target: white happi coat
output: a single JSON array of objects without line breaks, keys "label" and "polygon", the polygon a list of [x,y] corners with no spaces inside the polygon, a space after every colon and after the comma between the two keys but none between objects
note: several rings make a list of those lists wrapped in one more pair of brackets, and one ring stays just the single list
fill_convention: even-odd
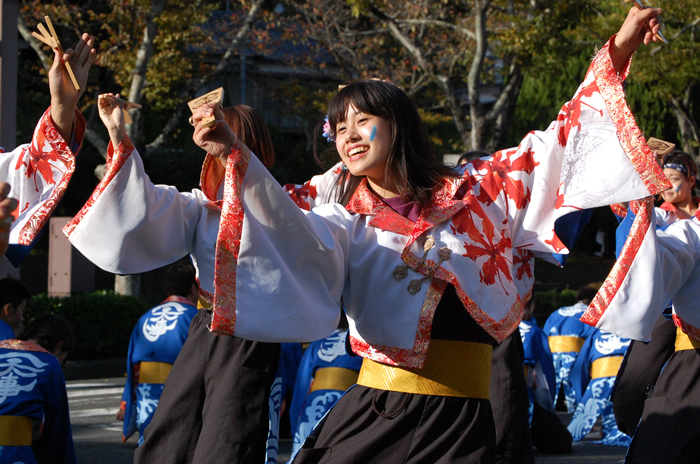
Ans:
[{"label": "white happi coat", "polygon": [[9,183],[11,187],[10,197],[18,200],[18,208],[11,214],[16,218],[11,227],[9,245],[30,245],[44,226],[60,201],[75,170],[75,158],[82,142],[85,129],[85,122],[81,114],[76,109],[74,117],[73,141],[65,141],[57,131],[50,116],[50,107],[42,116],[35,129],[31,143],[20,145],[12,151],[0,153],[0,180]]},{"label": "white happi coat", "polygon": [[[254,340],[271,342],[306,341],[324,338],[335,330],[342,298],[350,324],[351,343],[355,352],[379,362],[421,368],[425,359],[435,310],[447,285],[452,283],[467,311],[494,339],[501,341],[519,325],[524,301],[532,286],[532,256],[568,252],[554,231],[556,219],[575,211],[644,197],[670,187],[624,101],[622,78],[615,73],[606,45],[594,60],[581,87],[546,131],[529,133],[518,147],[468,164],[460,178],[445,180],[415,223],[397,214],[361,183],[347,207],[332,203],[317,206],[310,212],[302,211],[243,144],[235,146],[228,157],[220,216],[201,211],[208,206],[201,193],[181,194],[165,187],[153,188],[129,142],[120,144],[104,179],[83,211],[65,228],[70,241],[88,258],[110,272],[131,273],[162,265],[190,251],[199,259],[215,260],[208,275],[200,269],[200,283],[213,299],[212,330]],[[203,188],[210,181],[203,177]]]}]

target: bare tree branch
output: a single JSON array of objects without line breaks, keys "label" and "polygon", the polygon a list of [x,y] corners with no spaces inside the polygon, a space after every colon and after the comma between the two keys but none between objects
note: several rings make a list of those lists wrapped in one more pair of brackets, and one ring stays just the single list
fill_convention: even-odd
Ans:
[{"label": "bare tree branch", "polygon": [[[229,45],[223,57],[212,72],[197,79],[188,89],[195,89],[190,94],[194,94],[198,91],[203,88],[225,70],[233,61],[244,39],[250,30],[259,10],[264,2],[264,0],[256,0],[251,6],[247,13],[245,21]],[[184,112],[185,104],[183,103],[177,109],[159,135],[151,142],[146,145],[146,155],[150,154],[159,149],[176,129]],[[189,91],[182,98],[188,98]]]},{"label": "bare tree branch", "polygon": [[408,20],[398,20],[398,19],[394,21],[400,25],[408,25],[437,26],[451,29],[459,32],[463,34],[472,39],[476,39],[476,34],[472,31],[468,29],[444,21],[436,20],[423,20],[425,19],[418,20],[414,19]]},{"label": "bare tree branch", "polygon": [[43,68],[47,71],[50,69],[53,61],[53,57],[44,52],[43,44],[33,36],[30,30],[26,25],[21,15],[18,15],[18,29],[25,42],[26,40],[34,50],[40,59]]},{"label": "bare tree branch", "polygon": [[[134,65],[133,76],[128,96],[128,99],[133,102],[141,103],[144,88],[146,84],[146,75],[149,63],[154,51],[154,47],[153,43],[157,34],[158,26],[155,19],[162,14],[164,7],[164,0],[151,0],[151,9],[147,17],[147,21],[144,31],[143,37],[137,53],[135,67]],[[142,119],[137,117],[142,109],[132,109],[130,111],[136,122],[127,127],[127,133],[133,140],[138,141],[140,138],[142,130]]]},{"label": "bare tree branch", "polygon": [[[691,29],[700,24],[700,18],[697,18],[696,20],[688,24],[679,30],[678,32],[668,39],[669,43],[677,39],[687,31]],[[654,48],[651,53],[652,56],[656,55],[660,51],[668,44],[664,43]]]}]

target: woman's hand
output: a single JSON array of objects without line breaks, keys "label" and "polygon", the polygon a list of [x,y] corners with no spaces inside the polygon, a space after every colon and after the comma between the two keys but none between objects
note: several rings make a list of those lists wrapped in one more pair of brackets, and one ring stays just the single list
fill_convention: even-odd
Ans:
[{"label": "woman's hand", "polygon": [[104,97],[109,97],[120,98],[118,94],[106,93],[108,94],[103,94],[98,97],[98,108],[100,117],[108,131],[113,145],[116,148],[123,139],[126,134],[126,130],[124,114],[124,108],[114,103],[115,101]]},{"label": "woman's hand", "polygon": [[[85,32],[74,48],[65,50],[62,61],[59,51],[54,48],[54,59],[53,64],[48,74],[51,97],[51,116],[58,131],[65,140],[69,140],[71,132],[75,107],[85,89],[90,68],[96,58],[96,52],[94,48],[95,38]],[[63,61],[69,62],[81,90],[76,91]]]},{"label": "woman's hand", "polygon": [[652,8],[646,8],[641,10],[637,7],[632,7],[629,12],[627,17],[616,36],[610,47],[610,53],[615,69],[618,73],[623,71],[626,64],[629,58],[634,51],[643,44],[647,45],[653,41],[661,40],[656,37],[660,27],[659,16],[662,9]]},{"label": "woman's hand", "polygon": [[[208,153],[218,158],[225,164],[229,154],[233,145],[240,143],[235,135],[224,119],[224,115],[221,109],[217,103],[208,103],[195,110],[191,119],[192,123],[195,127],[193,137],[194,142]],[[211,127],[203,127],[203,119],[211,116],[215,116],[215,124]]]}]

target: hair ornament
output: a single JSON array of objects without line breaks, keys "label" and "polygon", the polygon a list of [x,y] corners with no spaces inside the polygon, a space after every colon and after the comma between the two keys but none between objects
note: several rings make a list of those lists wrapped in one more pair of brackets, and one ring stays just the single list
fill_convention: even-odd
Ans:
[{"label": "hair ornament", "polygon": [[326,115],[324,120],[323,131],[322,135],[326,138],[329,143],[334,142],[335,142],[335,138],[331,130],[330,124],[328,119],[328,115]]}]

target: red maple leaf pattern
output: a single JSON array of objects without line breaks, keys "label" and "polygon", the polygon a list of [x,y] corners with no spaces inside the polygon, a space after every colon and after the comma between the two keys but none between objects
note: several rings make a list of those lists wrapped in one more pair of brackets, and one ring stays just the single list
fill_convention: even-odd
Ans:
[{"label": "red maple leaf pattern", "polygon": [[561,189],[564,185],[562,181],[559,186],[557,190],[557,198],[555,204],[555,209],[559,209],[563,206],[565,206],[579,210],[582,210],[583,208],[578,207],[570,205],[564,205],[565,195],[562,193],[560,193]]},{"label": "red maple leaf pattern", "polygon": [[[501,276],[511,282],[513,281],[510,270],[512,264],[506,257],[506,253],[512,246],[511,238],[505,236],[507,229],[500,231],[501,240],[495,241],[496,232],[493,224],[487,217],[477,202],[472,200],[475,198],[471,196],[465,200],[471,204],[453,217],[451,228],[454,234],[466,234],[474,244],[463,242],[466,252],[463,256],[471,259],[476,262],[480,258],[486,257],[479,274],[481,282],[486,285],[494,285],[497,277],[506,292]],[[474,220],[474,212],[481,220],[481,231],[477,226]]]},{"label": "red maple leaf pattern", "polygon": [[[38,173],[47,184],[55,184],[56,182],[53,176],[53,167],[50,162],[60,162],[57,154],[52,151],[48,152],[44,152],[40,150],[36,150],[29,148],[19,157],[15,169],[18,170],[23,166],[27,166],[26,175],[29,179],[33,174],[36,191],[38,192],[39,190],[36,177]],[[25,156],[29,152],[29,157],[28,162],[24,162]]]},{"label": "red maple leaf pattern", "polygon": [[487,170],[480,182],[475,179],[469,179],[472,185],[480,184],[480,192],[477,198],[487,206],[491,204],[503,190],[509,199],[513,200],[518,210],[526,207],[530,199],[531,192],[522,181],[510,175],[520,172],[530,174],[539,163],[534,160],[534,151],[528,149],[513,161],[513,157],[518,154],[518,148],[510,150],[503,150],[495,153],[491,159],[483,160],[479,159],[471,162],[476,170]]},{"label": "red maple leaf pattern", "polygon": [[[561,146],[565,146],[567,142],[568,136],[572,128],[576,127],[580,130],[581,125],[579,121],[581,114],[581,104],[591,107],[591,106],[581,101],[581,97],[591,97],[594,93],[598,92],[597,82],[593,81],[591,83],[581,88],[574,98],[563,106],[557,118],[557,121],[565,121],[565,124],[560,127],[559,134],[559,142]],[[595,109],[598,111],[603,115],[602,110]]]},{"label": "red maple leaf pattern", "polygon": [[309,182],[299,187],[293,184],[286,184],[284,188],[288,192],[289,196],[299,208],[308,211],[312,210],[308,199],[310,198],[315,199],[317,195],[316,187]]},{"label": "red maple leaf pattern", "polygon": [[533,266],[532,259],[533,255],[530,251],[523,249],[519,248],[514,250],[513,257],[513,265],[516,270],[516,279],[521,280],[526,274],[529,278],[533,278]]},{"label": "red maple leaf pattern", "polygon": [[552,239],[550,240],[545,240],[545,244],[549,245],[550,246],[554,249],[556,253],[559,253],[567,247],[560,241],[554,230],[552,230]]}]

